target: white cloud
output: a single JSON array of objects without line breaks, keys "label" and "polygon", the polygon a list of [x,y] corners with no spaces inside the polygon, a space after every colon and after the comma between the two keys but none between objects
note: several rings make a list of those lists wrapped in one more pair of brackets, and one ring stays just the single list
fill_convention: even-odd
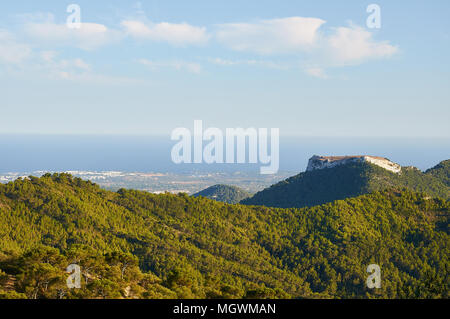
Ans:
[{"label": "white cloud", "polygon": [[314,77],[323,79],[327,79],[328,77],[324,70],[322,68],[318,67],[308,67],[310,68],[305,68],[305,72],[310,75]]},{"label": "white cloud", "polygon": [[46,21],[41,23],[29,23],[25,25],[25,30],[26,34],[40,43],[49,44],[60,46],[68,46],[80,48],[86,50],[92,50],[117,41],[121,38],[120,32],[108,29],[107,27],[101,24],[93,23],[81,23],[81,27],[78,29],[74,29],[68,28],[66,24],[57,24],[51,21]]},{"label": "white cloud", "polygon": [[116,86],[120,87],[126,85],[132,86],[141,85],[147,86],[149,82],[138,79],[127,77],[119,76],[115,76],[100,74],[89,72],[76,73],[66,72],[61,72],[58,76],[60,79],[73,82],[90,85],[97,85]]},{"label": "white cloud", "polygon": [[276,62],[265,60],[250,59],[244,60],[230,60],[219,58],[209,58],[208,60],[210,63],[222,66],[234,66],[238,65],[257,66],[275,69],[287,69],[288,67],[287,65]]},{"label": "white cloud", "polygon": [[66,79],[73,75],[89,71],[91,70],[91,66],[83,60],[79,58],[71,59],[57,59],[58,52],[53,51],[44,51],[40,53],[37,65],[38,68],[45,70],[46,73],[51,76],[63,79]]},{"label": "white cloud", "polygon": [[143,81],[127,77],[115,76],[99,74],[92,71],[92,67],[81,58],[67,59],[58,59],[58,53],[54,51],[42,51],[37,57],[34,65],[30,66],[34,71],[37,71],[49,79],[69,81],[83,84],[96,85],[105,85],[112,86],[148,84]]},{"label": "white cloud", "polygon": [[328,49],[330,62],[332,63],[345,65],[350,64],[358,64],[367,60],[372,59],[386,58],[390,57],[398,52],[398,47],[391,45],[387,41],[377,42],[372,38],[372,33],[360,27],[354,26],[349,27],[341,27],[334,29],[334,33],[326,39],[326,45],[325,49]]},{"label": "white cloud", "polygon": [[208,59],[209,62],[217,65],[228,66],[232,66],[240,64],[240,61],[228,60],[220,58],[212,58]]},{"label": "white cloud", "polygon": [[254,23],[235,23],[219,25],[215,36],[221,44],[233,50],[267,55],[290,54],[303,54],[307,56],[327,57],[329,63],[350,64],[359,63],[368,59],[377,58],[387,58],[398,52],[398,48],[390,44],[386,41],[378,42],[373,39],[373,34],[365,29],[355,26],[332,28],[327,36],[322,30],[326,21],[316,18],[291,17],[280,19],[266,20]]},{"label": "white cloud", "polygon": [[28,45],[17,42],[13,35],[7,31],[0,29],[0,63],[11,65],[18,65],[31,56],[32,50]]},{"label": "white cloud", "polygon": [[3,30],[0,30],[0,63],[10,66],[12,65],[17,66],[16,70],[27,71],[44,71],[45,74],[57,74],[65,72],[70,69],[83,70],[90,70],[90,66],[80,58],[70,59],[61,59],[57,60],[57,52],[53,51],[45,51],[37,52],[33,50],[29,45],[18,43],[13,35],[7,31]]},{"label": "white cloud", "polygon": [[[33,52],[30,48],[26,47],[28,52],[26,57],[12,59],[8,52],[7,59],[3,59],[5,51],[2,50],[2,39],[5,34],[0,31],[0,64],[6,64],[6,69],[8,76],[19,77],[24,77],[28,78],[33,77],[44,79],[69,81],[83,84],[94,85],[123,86],[121,85],[147,85],[148,83],[144,81],[127,77],[115,76],[99,74],[92,71],[91,65],[90,65],[80,58],[69,59],[59,58],[57,52],[53,51],[49,51]],[[11,65],[18,66],[10,69]]]},{"label": "white cloud", "polygon": [[[246,65],[280,69],[299,68],[309,75],[323,79],[328,78],[326,72],[329,68],[360,64],[370,60],[388,58],[396,54],[400,49],[386,41],[377,41],[371,31],[354,25],[332,28],[325,28],[326,21],[319,18],[292,17],[241,23],[229,23],[216,25],[209,33],[206,27],[199,27],[184,23],[179,24],[166,22],[158,23],[149,22],[145,17],[129,19],[121,22],[121,29],[110,29],[104,25],[95,23],[82,23],[81,29],[70,29],[64,24],[56,24],[52,14],[23,14],[19,17],[24,21],[25,34],[33,39],[27,44],[19,43],[8,31],[0,30],[0,62],[18,65],[32,55],[31,46],[40,47],[76,47],[88,50],[92,50],[104,45],[120,41],[127,36],[137,39],[167,43],[178,47],[207,44],[212,35],[224,47],[247,54],[247,58],[228,60],[219,58],[207,60],[211,63],[224,66]],[[140,60],[141,63],[152,69],[169,68],[200,74],[202,67],[198,63],[178,61],[163,62],[159,61]],[[65,61],[67,67],[88,71],[91,67],[81,60]],[[275,62],[267,60],[267,56],[283,56],[283,60]],[[52,58],[51,53],[48,51],[42,55],[43,60]],[[250,55],[265,56],[263,59]],[[141,5],[137,3],[135,8],[139,9]]]},{"label": "white cloud", "polygon": [[206,28],[193,26],[185,23],[177,24],[164,22],[155,24],[146,24],[140,21],[127,20],[121,22],[121,24],[129,35],[135,38],[168,43],[176,46],[197,45],[202,45],[208,42],[210,36],[206,33]]},{"label": "white cloud", "polygon": [[266,20],[254,23],[231,23],[218,25],[218,29],[216,35],[217,40],[224,45],[236,51],[244,51],[261,54],[273,54],[294,53],[311,49],[317,42],[319,35],[318,30],[326,21],[316,18],[291,17],[289,18]]},{"label": "white cloud", "polygon": [[81,59],[79,58],[77,58],[73,60],[73,65],[78,68],[81,69],[85,70],[89,70],[91,69],[90,65],[85,62]]},{"label": "white cloud", "polygon": [[199,74],[202,70],[202,68],[200,64],[192,62],[178,61],[153,61],[145,59],[141,59],[137,61],[143,65],[144,65],[152,70],[157,70],[163,68],[168,68],[176,70],[184,70],[189,72]]},{"label": "white cloud", "polygon": [[[41,42],[35,43],[29,39],[19,41],[17,35],[7,30],[0,29],[0,67],[4,67],[8,76],[57,80],[64,80],[87,84],[100,85],[148,85],[148,82],[139,79],[110,75],[106,75],[95,73],[87,62],[80,58],[60,58],[58,52],[51,50],[38,50],[43,46]],[[40,40],[46,40],[54,44],[64,45],[69,41],[75,41],[72,45],[90,49],[97,47],[111,41],[111,31],[102,25],[92,24],[83,24],[81,29],[74,33],[64,25],[57,25],[53,23],[53,16],[49,14],[25,14],[18,17],[25,21],[33,21],[33,24],[29,23],[25,25],[26,34]],[[70,39],[71,35],[75,38]]]},{"label": "white cloud", "polygon": [[[389,58],[399,52],[399,48],[386,41],[378,41],[374,39],[373,35],[370,31],[354,25],[343,27],[324,29],[325,21],[317,18],[290,17],[286,18],[260,21],[253,23],[233,23],[219,25],[215,37],[223,45],[231,50],[263,55],[289,55],[300,60],[303,65],[302,69],[309,75],[324,79],[328,78],[325,71],[326,68],[360,64],[369,60]],[[216,60],[215,64],[228,65],[244,64],[246,61],[236,61]]]}]

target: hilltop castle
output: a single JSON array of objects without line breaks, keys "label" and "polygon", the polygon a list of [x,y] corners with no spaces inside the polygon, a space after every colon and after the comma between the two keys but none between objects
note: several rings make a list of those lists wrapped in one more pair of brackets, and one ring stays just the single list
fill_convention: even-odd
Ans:
[{"label": "hilltop castle", "polygon": [[318,156],[316,155],[309,159],[307,171],[317,170],[318,169],[331,168],[336,166],[350,163],[361,162],[367,162],[378,166],[395,173],[401,173],[401,166],[385,158],[381,157],[364,155],[356,156]]}]

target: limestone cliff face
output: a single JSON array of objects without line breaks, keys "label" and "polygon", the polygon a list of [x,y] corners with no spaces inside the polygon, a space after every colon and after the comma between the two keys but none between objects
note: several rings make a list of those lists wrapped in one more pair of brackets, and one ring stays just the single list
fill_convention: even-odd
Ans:
[{"label": "limestone cliff face", "polygon": [[307,171],[317,170],[318,169],[331,168],[340,165],[344,165],[349,163],[362,162],[367,162],[381,167],[392,172],[397,173],[401,173],[401,166],[385,158],[373,156],[364,155],[354,156],[319,156],[315,155],[310,159],[308,164]]}]

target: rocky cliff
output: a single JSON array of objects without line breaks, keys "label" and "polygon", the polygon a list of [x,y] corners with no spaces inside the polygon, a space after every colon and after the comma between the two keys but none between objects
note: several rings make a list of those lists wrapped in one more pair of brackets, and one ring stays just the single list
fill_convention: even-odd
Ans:
[{"label": "rocky cliff", "polygon": [[311,171],[319,169],[330,168],[351,163],[360,162],[367,162],[381,167],[389,171],[396,173],[401,173],[401,166],[385,158],[381,157],[364,155],[354,156],[318,156],[316,155],[309,159],[307,171]]}]

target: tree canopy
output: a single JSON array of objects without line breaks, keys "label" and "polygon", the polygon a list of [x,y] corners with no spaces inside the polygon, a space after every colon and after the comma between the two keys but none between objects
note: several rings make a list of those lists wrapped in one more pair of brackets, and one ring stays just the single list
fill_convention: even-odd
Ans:
[{"label": "tree canopy", "polygon": [[[64,174],[47,174],[40,178],[32,177],[0,185],[0,298],[325,298],[448,298],[449,241],[448,226],[449,201],[404,189],[389,189],[309,208],[271,208],[260,206],[233,205],[184,194],[154,194],[132,190],[107,191],[92,183]],[[80,266],[83,278],[81,289],[67,289],[65,268],[74,262]],[[381,266],[382,288],[371,290],[365,286],[367,265],[375,263]]]}]

